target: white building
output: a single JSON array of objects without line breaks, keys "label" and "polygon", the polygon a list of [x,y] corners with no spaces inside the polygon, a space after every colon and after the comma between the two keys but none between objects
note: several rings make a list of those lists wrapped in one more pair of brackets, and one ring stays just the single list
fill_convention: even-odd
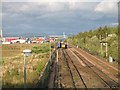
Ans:
[{"label": "white building", "polygon": [[2,42],[2,44],[11,44],[11,42]]},{"label": "white building", "polygon": [[20,39],[16,40],[12,40],[11,43],[21,43],[22,44],[26,42],[26,40]]}]

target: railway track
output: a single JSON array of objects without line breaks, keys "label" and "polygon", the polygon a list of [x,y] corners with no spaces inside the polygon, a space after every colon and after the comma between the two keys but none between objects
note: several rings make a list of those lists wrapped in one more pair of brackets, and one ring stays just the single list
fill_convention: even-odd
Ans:
[{"label": "railway track", "polygon": [[68,58],[66,56],[64,51],[63,50],[64,59],[68,68],[68,70],[69,70],[72,81],[73,87],[76,88],[75,84],[74,75],[72,72],[72,70],[68,61]]},{"label": "railway track", "polygon": [[119,72],[120,73],[119,69],[115,67],[114,67],[108,63],[103,60],[100,59],[94,56],[79,48],[79,49],[73,46],[72,45],[72,49],[73,49],[78,52],[79,52],[80,56],[82,54],[83,57],[87,60],[88,59],[97,64],[98,66],[100,64],[103,68],[108,67],[106,68],[109,72],[109,69],[112,69],[112,73],[117,74]]},{"label": "railway track", "polygon": [[58,88],[75,88],[73,89],[80,88],[85,88],[87,90],[87,88],[85,84],[83,79],[82,78],[80,73],[77,68],[74,64],[72,60],[69,56],[65,50],[61,49],[59,51],[58,65],[59,69],[58,71],[59,71],[57,75],[55,75],[59,77],[55,79],[58,79],[54,81],[58,81],[56,86],[58,86]]},{"label": "railway track", "polygon": [[88,90],[90,88],[98,88],[98,90],[101,90],[105,88],[106,89],[114,90],[114,89],[118,88],[118,84],[117,81],[110,77],[105,73],[104,72],[104,71],[99,68],[100,66],[98,65],[99,67],[97,67],[96,62],[95,64],[92,60],[90,61],[89,61],[79,53],[80,52],[73,48],[70,48],[66,49],[58,49],[58,63],[56,69],[56,74],[54,80],[55,84],[54,82],[54,87],[57,88],[75,88],[73,89],[82,88]]},{"label": "railway track", "polygon": [[118,83],[114,80],[109,77],[109,76],[104,73],[98,68],[93,65],[93,64],[88,61],[76,51],[72,49],[71,51],[80,59],[83,63],[97,75],[109,88],[117,88],[118,87]]},{"label": "railway track", "polygon": [[84,59],[92,64],[96,67],[98,68],[104,73],[112,79],[117,82],[118,82],[119,75],[120,71],[119,72],[118,68],[116,68],[111,65],[107,62],[96,57],[80,49],[72,48],[72,49],[78,53],[80,54],[78,55],[84,57]]},{"label": "railway track", "polygon": [[58,59],[58,69],[57,67],[58,72],[56,73],[56,77],[58,77],[54,80],[58,82],[55,83],[57,87],[55,88],[75,88],[74,82],[70,68],[68,65],[67,61],[66,63],[66,58],[64,57],[63,52],[60,48],[58,51],[59,56]]},{"label": "railway track", "polygon": [[70,57],[66,51],[65,49],[63,52],[63,56],[64,55],[68,68],[69,68],[72,79],[74,81],[73,85],[74,83],[74,88],[86,88],[86,90],[87,90],[87,86],[86,86],[84,81],[79,71],[73,61]]}]

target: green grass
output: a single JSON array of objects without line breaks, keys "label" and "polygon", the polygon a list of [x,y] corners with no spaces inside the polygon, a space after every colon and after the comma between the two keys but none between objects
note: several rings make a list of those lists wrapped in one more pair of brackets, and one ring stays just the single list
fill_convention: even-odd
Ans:
[{"label": "green grass", "polygon": [[50,44],[48,43],[44,44],[39,45],[41,46],[35,46],[32,48],[32,52],[36,54],[43,53],[48,53],[50,50]]},{"label": "green grass", "polygon": [[40,73],[43,69],[46,63],[47,62],[39,62],[36,69],[36,72],[39,76]]}]

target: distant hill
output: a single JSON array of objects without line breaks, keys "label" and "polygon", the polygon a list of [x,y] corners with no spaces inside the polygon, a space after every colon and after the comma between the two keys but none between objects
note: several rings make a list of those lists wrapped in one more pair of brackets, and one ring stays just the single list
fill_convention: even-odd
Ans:
[{"label": "distant hill", "polygon": [[22,37],[20,36],[25,37],[38,37],[49,36],[46,34],[42,34],[36,33],[38,34],[34,33],[29,33],[19,34],[15,33],[17,34],[5,34],[2,36],[7,37]]}]

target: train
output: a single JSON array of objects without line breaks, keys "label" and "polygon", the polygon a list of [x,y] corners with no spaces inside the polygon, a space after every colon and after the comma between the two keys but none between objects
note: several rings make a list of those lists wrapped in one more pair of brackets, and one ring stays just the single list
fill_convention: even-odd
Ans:
[{"label": "train", "polygon": [[57,47],[60,48],[67,49],[67,45],[68,47],[66,40],[61,40],[57,43]]},{"label": "train", "polygon": [[61,48],[63,48],[67,49],[67,43],[65,42],[61,42]]}]

